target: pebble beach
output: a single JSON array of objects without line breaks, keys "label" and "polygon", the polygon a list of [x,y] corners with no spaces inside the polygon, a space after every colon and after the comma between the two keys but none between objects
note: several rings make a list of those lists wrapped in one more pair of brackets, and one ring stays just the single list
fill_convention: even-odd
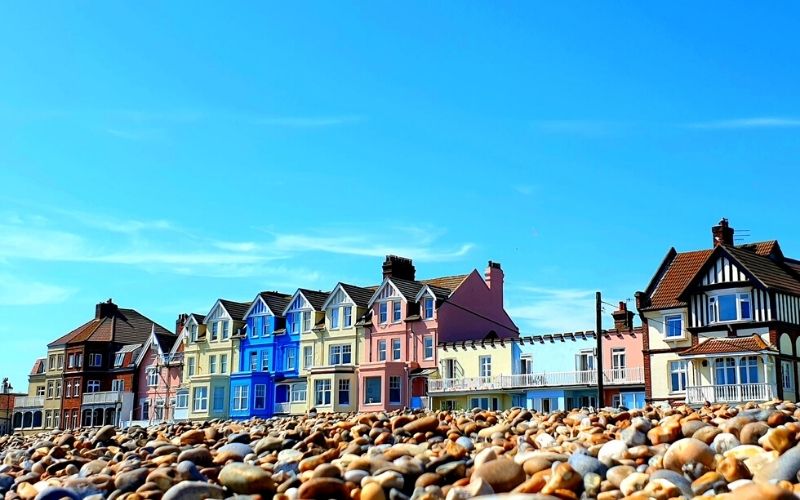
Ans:
[{"label": "pebble beach", "polygon": [[111,426],[94,429],[0,437],[0,494],[7,500],[111,499],[128,500],[259,499],[454,500],[478,497],[489,499],[638,499],[702,498],[771,500],[796,498],[800,490],[800,407],[787,401],[759,405],[662,408],[635,410],[573,411],[541,414],[527,410],[452,412],[408,412],[357,414],[315,414],[266,420],[187,422],[121,430]]}]

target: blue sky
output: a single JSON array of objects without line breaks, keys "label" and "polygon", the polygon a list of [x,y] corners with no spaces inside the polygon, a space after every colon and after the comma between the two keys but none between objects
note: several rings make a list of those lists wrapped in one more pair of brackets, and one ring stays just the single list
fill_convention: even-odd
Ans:
[{"label": "blue sky", "polygon": [[684,250],[709,246],[711,225],[725,215],[735,227],[750,229],[749,241],[779,238],[787,255],[800,256],[796,202],[800,123],[796,3],[674,2],[668,10],[641,2],[568,4],[561,2],[280,2],[59,2],[0,5],[0,334],[4,339],[0,368],[21,389],[34,358],[44,354],[45,344],[91,317],[96,302],[110,297],[170,327],[179,311],[206,312],[218,296],[246,301],[265,288],[290,291],[299,286],[328,289],[338,281],[377,284],[384,253],[412,256],[422,277],[482,270],[489,259],[502,262],[507,276],[507,306],[525,333],[592,328],[593,292],[599,288],[609,302],[627,299],[644,287],[670,245]]}]

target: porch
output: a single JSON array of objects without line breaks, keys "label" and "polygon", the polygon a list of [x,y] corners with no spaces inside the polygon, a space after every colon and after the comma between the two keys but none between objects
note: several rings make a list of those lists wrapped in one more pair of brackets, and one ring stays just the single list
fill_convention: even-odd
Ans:
[{"label": "porch", "polygon": [[102,391],[100,392],[87,392],[82,395],[81,416],[81,425],[84,427],[96,427],[106,425],[111,425],[120,426],[132,420],[133,402],[133,392],[113,391]]},{"label": "porch", "polygon": [[[769,346],[762,346],[763,340],[751,337],[734,339],[712,339],[681,353],[682,362],[671,362],[670,373],[674,383],[676,377],[685,377],[687,404],[700,405],[707,403],[729,403],[762,402],[774,399],[777,395],[777,382],[775,357]],[[681,363],[685,363],[685,374],[680,375]]]},{"label": "porch", "polygon": [[43,418],[43,414],[44,396],[20,396],[14,398],[14,410],[12,418],[12,426],[14,430],[42,429],[44,423]]}]

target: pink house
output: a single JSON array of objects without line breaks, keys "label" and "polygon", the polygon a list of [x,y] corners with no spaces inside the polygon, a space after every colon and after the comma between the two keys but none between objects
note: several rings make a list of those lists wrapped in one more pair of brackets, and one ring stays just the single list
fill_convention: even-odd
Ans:
[{"label": "pink house", "polygon": [[[188,407],[187,393],[181,390],[181,377],[183,365],[183,343],[177,335],[160,334],[152,332],[148,340],[144,345],[137,360],[137,392],[134,404],[133,419],[138,422],[149,424],[182,419],[181,410]],[[185,315],[181,315],[178,320],[180,327],[185,319]]]},{"label": "pink house", "polygon": [[415,267],[410,259],[389,255],[383,265],[383,280],[368,304],[369,309],[364,334],[365,345],[359,367],[359,411],[392,410],[409,406],[420,407],[425,406],[428,376],[436,372],[438,367],[437,344],[444,341],[479,340],[490,338],[518,338],[519,330],[503,308],[503,272],[499,263],[490,262],[483,277],[475,269],[470,274],[417,280]]}]

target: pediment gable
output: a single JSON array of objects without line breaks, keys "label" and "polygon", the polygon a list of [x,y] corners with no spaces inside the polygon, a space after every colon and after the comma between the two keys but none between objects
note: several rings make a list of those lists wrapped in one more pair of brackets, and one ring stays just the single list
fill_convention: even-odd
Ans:
[{"label": "pediment gable", "polygon": [[269,307],[259,293],[259,295],[255,299],[245,315],[245,319],[253,316],[257,316],[274,315],[274,313]]},{"label": "pediment gable", "polygon": [[380,286],[375,292],[368,305],[370,306],[377,301],[395,300],[398,299],[404,300],[404,297],[397,287],[391,282],[390,278],[386,278]]},{"label": "pediment gable", "polygon": [[342,305],[353,305],[355,304],[351,297],[347,294],[343,287],[339,284],[330,295],[326,301],[323,305],[323,309],[327,309],[331,307]]},{"label": "pediment gable", "polygon": [[312,309],[312,307],[301,291],[297,291],[290,302],[285,312],[287,312]]},{"label": "pediment gable", "polygon": [[232,318],[226,310],[221,302],[217,300],[217,302],[211,310],[206,316],[204,323],[208,324],[213,321],[222,320],[231,320]]}]

